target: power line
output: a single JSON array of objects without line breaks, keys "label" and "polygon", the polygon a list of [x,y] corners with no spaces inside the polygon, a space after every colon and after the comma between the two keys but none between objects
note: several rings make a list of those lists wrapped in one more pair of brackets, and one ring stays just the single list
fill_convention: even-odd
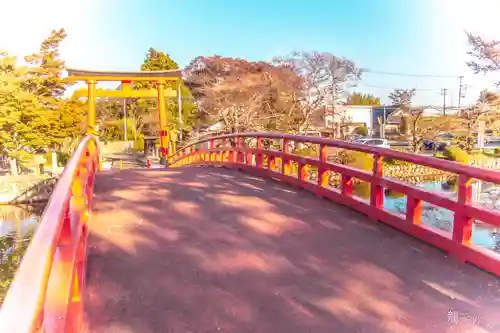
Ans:
[{"label": "power line", "polygon": [[381,75],[401,76],[412,77],[417,77],[438,78],[454,78],[456,79],[460,77],[459,75],[445,75],[425,74],[404,73],[398,72],[377,71],[365,68],[363,68],[360,70],[364,73],[376,74]]},{"label": "power line", "polygon": [[[359,82],[358,85],[368,87],[384,89],[388,89],[393,90],[398,89],[400,88],[386,86],[380,85],[368,84],[363,82]],[[437,89],[425,88],[415,88],[416,91],[429,92],[437,92]]]}]

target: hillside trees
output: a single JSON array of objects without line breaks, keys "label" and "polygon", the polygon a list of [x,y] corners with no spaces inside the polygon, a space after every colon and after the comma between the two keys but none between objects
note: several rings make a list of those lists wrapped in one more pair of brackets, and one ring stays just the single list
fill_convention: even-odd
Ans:
[{"label": "hillside trees", "polygon": [[347,97],[347,104],[352,105],[357,105],[376,106],[381,105],[379,97],[375,97],[374,95],[370,94],[353,93]]},{"label": "hillside trees", "polygon": [[204,121],[215,122],[220,121],[224,126],[224,132],[236,132],[246,130],[286,130],[289,125],[296,123],[294,110],[297,97],[301,92],[303,81],[291,68],[283,65],[274,65],[264,62],[253,62],[241,59],[217,56],[211,57],[197,57],[185,69],[186,84],[191,90],[196,101],[198,109]]}]

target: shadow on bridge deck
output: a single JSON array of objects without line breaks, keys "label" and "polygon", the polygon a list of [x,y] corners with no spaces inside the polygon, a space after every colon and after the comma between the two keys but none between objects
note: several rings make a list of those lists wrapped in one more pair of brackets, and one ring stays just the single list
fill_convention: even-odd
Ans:
[{"label": "shadow on bridge deck", "polygon": [[97,177],[89,252],[88,292],[86,302],[89,332],[210,332],[239,333],[366,332],[370,333],[389,332],[500,332],[500,328],[488,327],[500,324],[500,285],[498,279],[475,268],[455,261],[439,251],[348,209],[317,198],[309,193],[227,169],[186,167],[167,171],[139,169],[103,172]]}]

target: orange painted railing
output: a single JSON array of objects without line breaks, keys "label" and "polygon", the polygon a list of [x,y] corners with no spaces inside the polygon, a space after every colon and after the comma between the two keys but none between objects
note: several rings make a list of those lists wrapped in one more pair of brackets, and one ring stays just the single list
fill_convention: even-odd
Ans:
[{"label": "orange painted railing", "polygon": [[[500,256],[495,252],[475,246],[471,241],[474,219],[500,228],[500,212],[477,206],[472,204],[472,183],[473,179],[500,184],[500,172],[459,164],[454,162],[381,148],[335,140],[275,133],[241,133],[208,138],[189,145],[179,150],[169,159],[171,167],[196,164],[226,165],[248,170],[263,176],[274,178],[298,187],[306,189],[321,196],[350,207],[365,214],[372,219],[380,221],[455,255],[459,260],[470,263],[500,276]],[[408,184],[396,179],[383,176],[383,158],[400,160],[441,170],[458,175],[458,199],[454,200],[434,192]],[[343,164],[327,162],[328,147],[352,150],[372,154],[373,158],[373,166],[371,171],[353,168]],[[422,215],[423,201],[454,212],[453,230],[450,234],[422,224]],[[406,214],[392,213],[384,209],[384,187],[407,196]],[[370,201],[364,201],[353,195],[353,179],[361,180],[370,184]],[[303,157],[291,153],[291,147],[297,144],[304,144],[316,146],[318,157]],[[340,188],[336,189],[329,186],[329,171],[340,175]],[[315,168],[317,172],[316,180],[310,177],[309,168]],[[271,141],[276,148],[265,148]]]},{"label": "orange painted railing", "polygon": [[83,295],[85,283],[86,252],[88,231],[87,226],[90,214],[94,177],[99,165],[99,151],[97,141],[88,135],[81,140],[57,183],[43,214],[38,228],[21,262],[20,267],[0,310],[0,332],[24,333],[33,332],[77,332],[83,327]]}]

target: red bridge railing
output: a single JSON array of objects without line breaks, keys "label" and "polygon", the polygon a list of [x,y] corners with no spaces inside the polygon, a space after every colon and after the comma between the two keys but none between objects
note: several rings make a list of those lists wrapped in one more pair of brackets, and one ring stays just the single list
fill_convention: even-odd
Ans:
[{"label": "red bridge railing", "polygon": [[[380,221],[455,255],[459,260],[471,263],[481,268],[500,276],[500,255],[490,250],[481,248],[472,244],[472,231],[474,219],[500,228],[500,212],[472,204],[472,181],[476,179],[500,185],[500,172],[459,164],[454,162],[381,148],[335,140],[274,133],[240,133],[209,138],[189,145],[176,152],[170,159],[170,166],[175,167],[194,164],[206,164],[232,166],[254,172],[260,175],[278,179],[291,185],[305,189],[366,214],[370,218]],[[383,158],[400,160],[441,170],[458,175],[458,199],[454,200],[437,193],[383,175]],[[362,152],[373,155],[373,165],[370,171],[353,168],[346,165],[327,161],[327,151],[330,147]],[[453,229],[451,234],[422,224],[423,201],[454,212]],[[406,213],[402,214],[392,213],[384,209],[384,187],[407,196]],[[353,179],[361,180],[370,184],[370,198],[368,202],[360,199],[353,195]],[[319,157],[304,157],[291,153],[291,146],[305,144],[315,147]],[[340,189],[330,188],[328,179],[330,171],[340,175]],[[309,168],[314,168],[317,173],[316,180],[310,177]]]},{"label": "red bridge railing", "polygon": [[38,228],[22,260],[17,274],[0,310],[0,332],[24,333],[33,332],[79,332],[83,321],[83,295],[85,283],[86,252],[88,231],[87,224],[90,217],[94,178],[99,165],[99,151],[97,143],[93,137],[87,136],[82,139],[57,183],[43,214]]}]

